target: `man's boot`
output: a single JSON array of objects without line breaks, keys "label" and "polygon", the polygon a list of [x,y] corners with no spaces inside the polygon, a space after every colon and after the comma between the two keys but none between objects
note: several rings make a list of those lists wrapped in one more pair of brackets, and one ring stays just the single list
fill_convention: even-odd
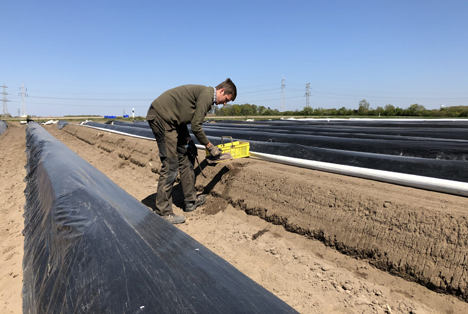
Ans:
[{"label": "man's boot", "polygon": [[185,207],[184,211],[186,212],[190,212],[193,211],[199,206],[203,205],[206,201],[207,194],[200,194],[194,202],[185,202]]},{"label": "man's boot", "polygon": [[161,217],[172,224],[177,224],[184,223],[185,221],[185,217],[181,215],[169,214],[171,215],[167,215]]}]

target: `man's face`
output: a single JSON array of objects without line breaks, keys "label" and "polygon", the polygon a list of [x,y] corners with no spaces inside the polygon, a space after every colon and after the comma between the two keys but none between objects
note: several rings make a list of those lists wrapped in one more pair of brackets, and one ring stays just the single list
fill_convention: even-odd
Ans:
[{"label": "man's face", "polygon": [[216,102],[219,106],[219,104],[226,105],[227,103],[227,102],[231,101],[232,97],[232,95],[230,94],[225,94],[225,92],[224,88],[217,90],[217,100]]}]

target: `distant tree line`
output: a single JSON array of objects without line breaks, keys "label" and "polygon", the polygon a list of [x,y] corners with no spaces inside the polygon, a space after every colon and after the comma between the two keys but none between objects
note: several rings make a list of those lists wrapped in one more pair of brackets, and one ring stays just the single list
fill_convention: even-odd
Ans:
[{"label": "distant tree line", "polygon": [[337,109],[331,109],[304,107],[302,110],[288,111],[281,112],[277,109],[271,109],[268,107],[251,104],[236,104],[228,105],[218,108],[217,107],[211,112],[218,116],[382,116],[386,117],[405,116],[446,117],[468,117],[468,106],[453,106],[437,109],[428,110],[423,105],[413,104],[405,109],[388,104],[383,107],[371,108],[369,103],[364,99],[359,102],[358,109],[348,109],[344,107]]}]

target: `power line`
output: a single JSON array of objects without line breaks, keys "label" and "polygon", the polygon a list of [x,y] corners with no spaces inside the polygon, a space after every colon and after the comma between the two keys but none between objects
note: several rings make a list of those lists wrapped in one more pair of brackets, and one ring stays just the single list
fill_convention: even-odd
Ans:
[{"label": "power line", "polygon": [[47,99],[62,100],[77,100],[96,101],[152,101],[155,99],[104,99],[100,98],[96,99],[84,98],[70,98],[52,97],[32,96],[30,97],[33,98]]},{"label": "power line", "polygon": [[[93,107],[97,108],[104,107],[125,108],[129,106],[130,105],[94,105],[96,104],[90,105],[83,105],[67,104],[59,103],[61,104],[43,103],[33,102],[29,102],[29,104],[43,105],[52,106],[60,106],[67,107],[65,106],[72,107]],[[150,106],[148,105],[136,106],[132,105],[132,107],[142,107],[147,108]],[[12,101],[13,103],[17,103],[17,101]]]},{"label": "power line", "polygon": [[259,93],[271,91],[275,91],[279,90],[276,88],[272,88],[274,89],[270,89],[257,91],[246,92],[242,92],[242,95],[255,93]]},{"label": "power line", "polygon": [[437,96],[430,97],[426,97],[412,96],[408,97],[392,96],[380,96],[365,94],[364,93],[360,95],[354,94],[349,94],[331,93],[321,92],[323,93],[318,92],[320,93],[315,93],[315,95],[331,96],[346,97],[353,97],[360,98],[364,97],[371,98],[376,98],[397,99],[423,99],[432,100],[430,99],[437,100],[439,99],[444,100],[468,100],[468,97],[435,97]]},{"label": "power line", "polygon": [[[356,98],[364,97],[398,99],[423,99],[446,100],[468,100],[468,97],[440,97],[434,96],[430,97],[406,96],[392,96],[382,95],[364,92],[360,94],[354,94],[330,92],[324,92],[313,93],[316,95],[340,97],[358,97]],[[155,98],[89,98],[67,97],[58,97],[36,96],[28,96],[32,98],[56,100],[66,100],[89,101],[151,101]],[[238,95],[249,95],[277,91],[279,88],[268,88],[266,89],[254,90],[242,92]],[[283,76],[281,88],[282,96],[281,100],[285,94],[285,81]],[[263,86],[272,86],[269,84],[265,85],[261,85],[244,87],[243,89],[250,89]],[[304,89],[290,88],[289,92],[304,91]],[[285,106],[282,100],[281,107]],[[105,94],[93,94],[96,95],[107,95]],[[309,89],[309,98],[311,94]],[[307,91],[305,96],[307,97]],[[74,94],[73,92],[68,94]]]},{"label": "power line", "polygon": [[[142,99],[128,98],[88,98],[66,97],[55,97],[33,96],[28,97],[47,100],[68,101],[82,101],[86,103],[87,101],[98,102],[97,104],[68,104],[64,103],[56,104],[36,102],[28,102],[31,104],[35,104],[47,106],[76,107],[114,108],[127,108],[128,106],[146,108],[148,105],[135,106],[135,103],[119,105],[115,104],[115,102],[127,101],[134,102],[148,102],[153,100],[153,98]],[[407,99],[413,101],[426,100],[451,101],[467,101],[468,97],[421,97],[391,96],[380,95],[361,93],[360,95],[356,94],[352,94],[331,92],[314,92],[314,95],[322,99],[333,98],[345,98],[354,99],[358,98],[363,99],[363,98],[386,99],[390,101],[399,99],[403,100]],[[261,93],[273,92],[278,91],[278,88],[267,88],[272,85],[256,85],[259,87],[263,86],[267,87],[266,89],[252,90],[247,92],[243,92],[239,95],[246,95],[245,103],[259,103],[271,101],[277,101],[281,99],[281,111],[285,111],[285,100],[306,97],[306,107],[310,106],[309,98],[311,94],[310,87],[310,83],[306,83],[306,93],[299,96],[285,97],[285,80],[283,76],[281,87],[281,98],[262,99]],[[298,91],[304,91],[304,88],[300,89],[289,89],[292,95],[299,95]],[[22,98],[23,111],[23,115],[26,114],[24,98],[28,95],[25,93]],[[261,100],[249,100],[254,94]],[[114,102],[112,105],[103,105],[98,103],[108,102]],[[4,100],[4,112],[7,103]],[[253,89],[254,85],[247,88]],[[4,92],[7,87],[5,85]],[[3,99],[6,99],[5,94]]]},{"label": "power line", "polygon": [[[55,97],[35,96],[30,96],[30,98],[50,99],[61,100],[77,100],[98,101],[153,101],[154,99],[155,98],[141,99],[137,99],[131,98],[133,99],[125,98],[112,99],[94,98],[80,98],[60,97]],[[261,93],[265,92],[274,91],[278,88],[274,88],[272,89],[259,90],[255,91],[243,92],[242,95],[247,94]]]},{"label": "power line", "polygon": [[[281,99],[279,98],[274,98],[270,99],[266,99],[260,100],[250,101],[250,103],[262,102],[269,101],[276,101]],[[290,99],[301,98],[304,96],[297,96],[293,97],[286,97],[283,99]]]},{"label": "power line", "polygon": [[277,83],[273,83],[275,84],[266,84],[260,85],[244,86],[238,86],[238,88],[243,90],[246,89],[261,87],[272,86],[277,86]]},{"label": "power line", "polygon": [[75,95],[84,95],[82,94],[91,95],[131,95],[133,94],[138,95],[142,94],[141,92],[137,92],[131,93],[133,92],[118,93],[114,92],[104,93],[92,93],[86,92],[88,93],[78,92],[60,92],[42,91],[36,91],[36,93],[41,94],[56,94]]},{"label": "power line", "polygon": [[[53,94],[76,95],[84,95],[82,94],[91,95],[131,95],[136,94],[140,95],[143,94],[139,92],[137,93],[130,93],[132,92],[120,93],[113,92],[105,93],[95,93],[71,92],[67,92],[45,91],[37,91],[36,89],[35,93],[38,94]],[[242,94],[250,93],[254,93],[268,91],[276,90],[279,88],[261,90],[255,91],[249,91],[243,92],[246,90],[261,87],[266,87],[277,86],[277,84],[264,84],[262,85],[243,86],[239,87],[238,85],[238,89],[242,90]],[[76,99],[74,98],[64,98],[58,97],[56,98],[63,99]],[[34,96],[37,97],[37,98],[43,96]],[[150,99],[154,101],[154,98]],[[46,98],[50,98],[48,97],[43,97]]]}]

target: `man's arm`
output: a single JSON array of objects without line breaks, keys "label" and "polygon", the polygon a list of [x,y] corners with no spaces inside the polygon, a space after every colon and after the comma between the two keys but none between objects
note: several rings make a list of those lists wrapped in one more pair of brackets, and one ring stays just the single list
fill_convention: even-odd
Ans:
[{"label": "man's arm", "polygon": [[212,96],[206,93],[200,96],[196,103],[196,107],[191,123],[191,128],[192,132],[200,143],[208,148],[211,144],[207,138],[202,127],[203,122],[206,115],[212,106],[213,100]]}]

